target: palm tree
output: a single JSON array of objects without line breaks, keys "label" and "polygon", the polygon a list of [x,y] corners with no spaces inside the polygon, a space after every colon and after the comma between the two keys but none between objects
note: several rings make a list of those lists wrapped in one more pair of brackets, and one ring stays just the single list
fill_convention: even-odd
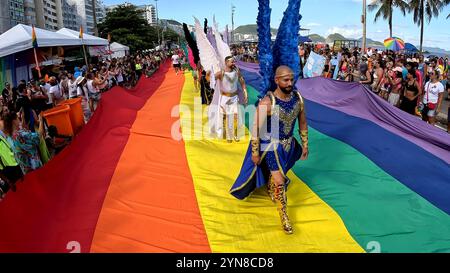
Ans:
[{"label": "palm tree", "polygon": [[375,15],[374,22],[378,22],[376,21],[381,17],[383,17],[383,19],[388,20],[390,33],[390,37],[392,37],[392,31],[393,23],[392,25],[393,17],[393,12],[394,8],[398,7],[403,14],[404,15],[406,15],[406,11],[408,10],[408,4],[403,0],[374,0],[368,5],[369,11],[373,11],[377,9],[378,9]]},{"label": "palm tree", "polygon": [[[444,3],[446,5],[450,4],[450,0],[445,0]],[[447,14],[449,15],[445,18],[448,19],[450,18],[450,14]]]},{"label": "palm tree", "polygon": [[421,27],[420,38],[420,52],[422,52],[423,46],[423,38],[424,30],[425,16],[429,24],[433,17],[438,17],[439,13],[445,5],[450,3],[450,0],[410,0],[409,7],[413,14],[413,18],[415,23]]}]

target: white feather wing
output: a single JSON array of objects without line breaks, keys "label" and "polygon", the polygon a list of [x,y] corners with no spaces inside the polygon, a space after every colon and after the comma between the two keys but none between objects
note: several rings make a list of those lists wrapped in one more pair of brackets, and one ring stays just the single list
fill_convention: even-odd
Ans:
[{"label": "white feather wing", "polygon": [[227,56],[231,56],[231,51],[229,47],[223,40],[218,29],[218,25],[215,20],[215,16],[213,19],[214,29],[214,33],[217,47],[218,53],[220,59],[220,63],[222,67],[225,67],[225,59]]},{"label": "white feather wing", "polygon": [[198,19],[194,17],[195,21],[195,30],[197,42],[201,64],[206,71],[220,71],[220,65],[217,54],[212,46],[208,40]]}]

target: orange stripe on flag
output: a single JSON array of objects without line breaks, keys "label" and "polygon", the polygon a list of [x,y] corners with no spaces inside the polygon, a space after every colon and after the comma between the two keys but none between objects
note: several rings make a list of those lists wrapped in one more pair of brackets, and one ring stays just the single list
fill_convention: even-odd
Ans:
[{"label": "orange stripe on flag", "polygon": [[184,142],[171,139],[171,127],[178,120],[171,117],[171,111],[174,106],[179,104],[184,81],[184,76],[175,74],[171,69],[163,83],[146,104],[139,112],[136,120],[131,129],[131,134],[114,174],[100,215],[91,247],[91,252],[211,252],[198,206],[191,174],[188,165]]}]

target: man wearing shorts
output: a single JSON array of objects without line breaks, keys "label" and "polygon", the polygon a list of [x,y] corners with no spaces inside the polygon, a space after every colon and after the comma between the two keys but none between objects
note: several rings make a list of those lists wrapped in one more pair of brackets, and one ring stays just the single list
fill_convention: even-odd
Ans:
[{"label": "man wearing shorts", "polygon": [[177,54],[173,54],[172,59],[172,63],[176,73],[178,76],[179,69],[180,71],[181,65],[179,59],[179,55]]}]

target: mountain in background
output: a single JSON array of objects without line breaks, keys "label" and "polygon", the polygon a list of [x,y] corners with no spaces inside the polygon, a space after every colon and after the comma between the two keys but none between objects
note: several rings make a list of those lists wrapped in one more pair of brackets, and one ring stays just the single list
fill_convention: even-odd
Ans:
[{"label": "mountain in background", "polygon": [[[384,47],[384,44],[381,42],[375,41],[369,38],[366,38],[366,42],[368,47]],[[361,43],[362,45],[362,36],[359,40]]]},{"label": "mountain in background", "polygon": [[[426,51],[433,53],[445,54],[450,55],[450,51],[445,50],[440,48],[434,47],[423,47],[423,50]],[[415,47],[419,48],[419,46],[417,46]]]},{"label": "mountain in background", "polygon": [[336,33],[333,34],[330,34],[326,39],[326,43],[332,43],[336,40],[350,40],[346,38],[343,35]]},{"label": "mountain in background", "polygon": [[315,43],[325,43],[326,41],[327,40],[323,37],[317,34],[312,34],[308,36],[314,44]]},{"label": "mountain in background", "polygon": [[[235,34],[242,34],[257,35],[257,25],[255,24],[250,24],[248,25],[244,25],[237,27],[234,31]],[[271,29],[272,34],[276,34],[278,29],[272,28]]]}]

